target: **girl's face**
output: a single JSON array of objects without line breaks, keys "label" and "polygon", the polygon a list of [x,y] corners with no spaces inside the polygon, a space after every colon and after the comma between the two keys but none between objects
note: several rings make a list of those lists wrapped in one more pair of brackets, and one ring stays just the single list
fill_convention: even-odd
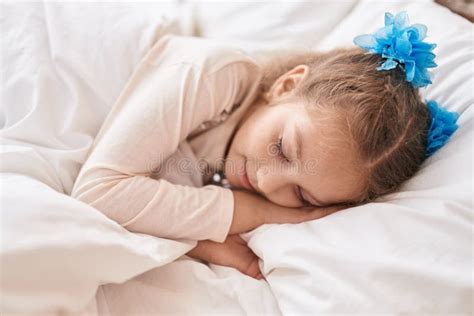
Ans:
[{"label": "girl's face", "polygon": [[258,100],[241,121],[231,142],[225,162],[224,171],[229,182],[234,187],[249,190],[262,195],[274,203],[289,207],[300,207],[308,205],[321,206],[349,202],[357,199],[363,189],[364,179],[358,172],[358,165],[355,153],[341,131],[342,124],[334,117],[309,113],[302,102],[284,100],[307,74],[307,66],[298,66],[278,79],[268,94],[268,101]]}]

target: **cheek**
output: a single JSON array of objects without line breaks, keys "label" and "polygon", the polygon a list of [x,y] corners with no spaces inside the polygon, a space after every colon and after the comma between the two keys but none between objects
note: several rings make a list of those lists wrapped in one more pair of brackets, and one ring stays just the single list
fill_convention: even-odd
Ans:
[{"label": "cheek", "polygon": [[262,158],[265,153],[269,143],[272,141],[272,136],[274,128],[266,118],[266,116],[257,113],[248,119],[239,129],[236,134],[235,147],[235,151],[251,159]]},{"label": "cheek", "polygon": [[266,197],[267,199],[276,204],[286,207],[300,207],[302,206],[300,202],[296,199],[292,189],[288,188],[286,188],[270,194]]}]

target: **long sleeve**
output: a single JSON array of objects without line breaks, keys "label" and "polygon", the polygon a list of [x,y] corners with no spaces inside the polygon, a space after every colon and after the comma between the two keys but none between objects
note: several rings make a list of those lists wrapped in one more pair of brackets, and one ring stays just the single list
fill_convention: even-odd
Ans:
[{"label": "long sleeve", "polygon": [[74,185],[71,196],[91,205],[129,230],[172,239],[211,240],[221,242],[225,240],[232,222],[234,202],[232,192],[228,189],[211,185],[200,188],[173,184],[163,179],[153,179],[149,176],[166,158],[170,156],[194,129],[204,122],[212,119],[224,110],[229,111],[233,105],[241,101],[249,91],[256,88],[257,83],[252,79],[259,70],[257,65],[249,58],[235,49],[222,46],[210,40],[172,36],[165,36],[154,45],[138,66],[107,117],[96,138],[88,159],[83,166]]}]

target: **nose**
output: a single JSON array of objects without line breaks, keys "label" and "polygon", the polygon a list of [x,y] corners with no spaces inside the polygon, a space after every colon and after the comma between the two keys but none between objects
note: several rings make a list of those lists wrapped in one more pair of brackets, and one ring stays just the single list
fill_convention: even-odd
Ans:
[{"label": "nose", "polygon": [[263,193],[267,195],[271,194],[273,192],[277,191],[283,184],[282,178],[283,174],[277,174],[277,172],[273,170],[268,166],[261,166],[257,171],[256,176],[257,184],[257,188]]},{"label": "nose", "polygon": [[301,206],[299,202],[295,200],[293,187],[294,189],[295,178],[288,171],[283,168],[273,168],[268,164],[257,169],[256,176],[256,181],[257,190],[269,200],[276,204],[288,207],[296,207]]}]

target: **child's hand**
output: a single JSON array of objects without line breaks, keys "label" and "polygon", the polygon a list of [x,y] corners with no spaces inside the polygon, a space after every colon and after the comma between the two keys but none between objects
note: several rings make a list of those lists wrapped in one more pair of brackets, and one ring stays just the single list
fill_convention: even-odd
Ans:
[{"label": "child's hand", "polygon": [[249,276],[260,280],[263,278],[258,265],[258,258],[247,245],[245,241],[238,235],[229,235],[223,243],[219,243],[207,240],[203,241],[199,241],[197,246],[186,254],[189,256],[195,258],[214,264],[225,266],[232,267]]},{"label": "child's hand", "polygon": [[234,213],[232,223],[229,232],[230,235],[238,234],[252,230],[264,224],[295,224],[317,219],[321,218],[348,207],[347,205],[335,205],[324,207],[317,207],[291,208],[275,204],[259,195],[251,193],[245,191],[233,190],[234,198]]},{"label": "child's hand", "polygon": [[347,205],[340,204],[338,205],[328,206],[318,207],[314,207],[306,211],[306,217],[305,221],[308,221],[322,218],[329,215],[344,209],[346,209],[350,207]]},{"label": "child's hand", "polygon": [[273,207],[269,207],[265,215],[265,224],[282,224],[286,223],[295,224],[313,220],[319,219],[341,210],[349,207],[345,205],[336,205],[324,207],[306,207],[297,209],[295,208],[290,208],[282,207],[274,205]]}]

